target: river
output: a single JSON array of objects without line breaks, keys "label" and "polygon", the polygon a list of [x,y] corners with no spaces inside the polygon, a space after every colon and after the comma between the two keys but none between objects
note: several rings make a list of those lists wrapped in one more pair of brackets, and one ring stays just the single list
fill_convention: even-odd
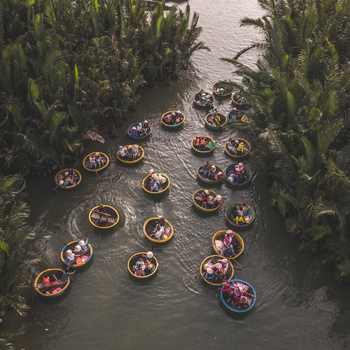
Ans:
[{"label": "river", "polygon": [[[205,257],[212,254],[211,239],[214,233],[227,227],[223,208],[211,217],[201,214],[193,208],[191,196],[196,189],[208,188],[196,180],[196,168],[207,160],[224,167],[233,162],[223,152],[224,143],[230,137],[250,137],[246,131],[230,128],[222,132],[209,131],[204,125],[205,111],[194,109],[191,96],[201,88],[209,90],[217,80],[232,79],[233,66],[218,60],[222,57],[230,57],[259,38],[259,33],[250,28],[241,28],[238,21],[245,16],[256,18],[264,14],[256,1],[218,0],[190,0],[191,10],[200,13],[199,25],[204,28],[200,38],[212,51],[202,51],[194,54],[192,67],[177,80],[169,85],[161,84],[152,89],[142,89],[136,112],[130,113],[114,140],[108,139],[104,145],[93,141],[85,152],[100,150],[111,157],[111,165],[97,176],[83,170],[81,162],[74,166],[82,173],[83,181],[76,190],[53,192],[53,176],[28,180],[28,202],[32,209],[30,223],[48,232],[51,236],[41,246],[44,259],[41,269],[61,266],[59,252],[67,242],[84,236],[89,238],[94,250],[92,265],[74,275],[71,289],[58,300],[50,302],[40,299],[31,288],[29,304],[31,308],[24,322],[27,326],[26,333],[17,340],[17,349],[164,349],[168,350],[236,348],[245,349],[349,349],[349,289],[334,280],[334,269],[323,266],[319,258],[298,249],[299,241],[287,232],[277,211],[271,207],[268,188],[258,174],[254,159],[257,153],[254,149],[246,162],[254,172],[253,182],[243,190],[233,190],[224,184],[215,188],[226,204],[242,200],[256,208],[256,222],[241,234],[245,244],[245,251],[238,260],[243,269],[235,265],[235,278],[246,280],[256,288],[257,300],[254,309],[246,315],[236,316],[226,312],[219,300],[219,291],[198,278],[200,264]],[[152,136],[139,144],[145,148],[145,158],[139,165],[130,167],[114,163],[118,146],[130,143],[124,131],[131,123],[146,119],[151,122]],[[130,277],[126,265],[131,254],[151,249],[161,264],[156,277],[141,283]],[[142,227],[146,219],[163,214],[174,226],[174,238],[164,246],[154,246],[144,238]],[[100,202],[116,207],[121,215],[120,223],[109,233],[94,228],[88,221],[89,210]],[[152,198],[141,189],[140,183],[150,168],[168,175],[171,180],[170,193],[160,199]],[[212,156],[201,158],[191,152],[190,141],[196,135],[209,135],[217,140],[217,148]],[[168,132],[160,126],[160,117],[166,110],[181,110],[186,116],[185,126],[177,132]],[[257,57],[257,51],[243,55],[242,61],[252,67]],[[230,100],[217,103],[219,111],[227,112],[230,107]],[[177,1],[183,9],[187,2]]]}]

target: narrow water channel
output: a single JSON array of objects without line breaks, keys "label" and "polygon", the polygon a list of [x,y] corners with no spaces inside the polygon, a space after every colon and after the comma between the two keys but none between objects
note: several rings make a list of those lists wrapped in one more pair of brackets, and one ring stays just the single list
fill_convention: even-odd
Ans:
[{"label": "narrow water channel", "polygon": [[[29,314],[24,320],[27,325],[26,334],[17,341],[18,349],[167,349],[218,349],[224,347],[247,349],[349,349],[349,289],[333,280],[333,270],[323,267],[319,259],[306,252],[298,250],[298,241],[287,232],[277,212],[271,208],[268,188],[259,175],[254,160],[257,153],[254,149],[246,162],[255,174],[251,184],[242,190],[234,190],[224,184],[214,188],[227,205],[237,200],[253,205],[256,212],[256,222],[245,231],[240,232],[245,244],[245,250],[239,261],[243,269],[235,265],[235,277],[252,283],[257,293],[257,302],[252,312],[238,317],[228,313],[219,301],[219,290],[211,287],[199,278],[199,266],[205,257],[212,254],[211,239],[214,233],[227,227],[223,208],[211,216],[204,215],[193,208],[192,195],[197,189],[208,188],[196,179],[196,169],[207,160],[226,168],[233,161],[222,153],[224,144],[229,137],[249,137],[247,131],[231,128],[217,133],[204,127],[205,111],[195,109],[192,103],[193,94],[201,88],[209,90],[217,80],[232,79],[233,66],[220,61],[219,57],[232,57],[240,50],[259,38],[259,33],[239,26],[240,19],[246,16],[256,18],[263,14],[255,0],[190,0],[191,10],[200,13],[199,25],[203,27],[201,38],[212,51],[195,53],[193,66],[171,85],[160,85],[152,89],[144,89],[136,111],[130,114],[114,141],[107,138],[105,145],[96,142],[90,144],[86,152],[99,151],[107,153],[111,158],[111,165],[97,177],[84,171],[81,163],[74,165],[82,173],[83,181],[75,190],[57,193],[52,190],[53,177],[28,180],[28,202],[32,209],[31,224],[48,231],[52,237],[42,245],[44,260],[42,269],[61,266],[59,252],[66,243],[86,235],[95,249],[91,266],[74,275],[71,289],[58,300],[47,302],[41,299],[32,290]],[[131,123],[146,119],[151,122],[152,136],[139,144],[145,149],[144,161],[132,167],[114,163],[118,146],[130,143],[124,131]],[[129,275],[126,265],[131,254],[152,249],[160,264],[159,272],[154,278],[143,282],[136,281]],[[146,219],[163,214],[172,224],[175,231],[173,239],[164,246],[154,246],[143,236],[142,227]],[[116,207],[121,215],[120,223],[109,232],[103,232],[93,227],[87,219],[91,208],[101,202]],[[159,199],[150,197],[142,189],[140,184],[150,168],[168,175],[171,181],[169,194]],[[217,140],[217,148],[212,156],[201,158],[191,152],[190,141],[196,135],[209,135]],[[185,126],[180,131],[170,132],[161,127],[160,117],[166,110],[181,110],[186,116]],[[252,67],[257,57],[257,51],[244,56],[244,62]],[[229,99],[218,103],[218,111],[227,112],[231,106]],[[177,1],[180,7],[184,7],[186,2]]]}]

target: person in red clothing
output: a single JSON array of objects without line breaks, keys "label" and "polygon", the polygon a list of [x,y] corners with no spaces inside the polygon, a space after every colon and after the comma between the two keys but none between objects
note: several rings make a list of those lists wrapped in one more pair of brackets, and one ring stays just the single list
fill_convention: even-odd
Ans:
[{"label": "person in red clothing", "polygon": [[50,282],[52,286],[57,285],[57,276],[56,278],[55,274],[52,274],[50,278]]},{"label": "person in red clothing", "polygon": [[220,181],[224,182],[225,175],[221,172],[219,172],[217,173],[217,177]]},{"label": "person in red clothing", "polygon": [[51,285],[50,278],[51,277],[43,277],[43,284],[42,282],[43,286],[50,286]]},{"label": "person in red clothing", "polygon": [[215,206],[220,205],[224,205],[224,204],[220,202],[222,198],[222,197],[221,195],[217,195],[214,200],[214,204]]},{"label": "person in red clothing", "polygon": [[205,137],[202,137],[200,143],[200,147],[202,151],[205,151],[207,143]]},{"label": "person in red clothing", "polygon": [[225,300],[229,295],[231,292],[231,287],[230,283],[226,280],[225,281],[224,279],[225,283],[222,288],[219,287],[218,289],[222,291],[223,291],[223,296]]},{"label": "person in red clothing", "polygon": [[164,227],[166,223],[166,220],[161,216],[159,216],[158,219],[158,223],[162,226]]}]

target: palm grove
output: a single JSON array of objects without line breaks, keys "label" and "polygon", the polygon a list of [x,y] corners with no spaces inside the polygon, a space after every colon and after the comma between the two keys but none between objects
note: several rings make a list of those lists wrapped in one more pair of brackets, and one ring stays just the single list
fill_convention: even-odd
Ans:
[{"label": "palm grove", "polygon": [[[165,0],[157,4],[152,11],[145,0],[85,0],[81,1],[59,0],[0,0],[0,50],[1,54],[0,69],[0,166],[8,172],[39,173],[53,163],[63,166],[67,160],[73,160],[80,156],[84,146],[101,120],[117,126],[129,110],[134,108],[137,100],[136,90],[142,85],[152,86],[157,81],[170,81],[188,66],[192,52],[207,48],[197,39],[202,29],[197,26],[198,17],[195,13],[191,19],[189,6],[182,12],[174,6],[165,10]],[[23,315],[27,308],[22,292],[29,282],[25,271],[38,261],[38,256],[32,252],[34,243],[42,237],[24,223],[30,212],[14,188],[17,177],[0,182],[0,319],[11,309]],[[13,335],[5,334],[0,337],[0,349],[10,349]]]},{"label": "palm grove", "polygon": [[[301,239],[303,247],[322,254],[323,261],[335,265],[338,271],[337,276],[345,282],[350,282],[350,148],[349,139],[350,123],[349,112],[350,80],[349,76],[350,42],[350,0],[259,0],[259,4],[265,11],[266,15],[258,19],[244,18],[240,25],[256,27],[263,35],[263,40],[254,44],[238,53],[234,59],[223,59],[236,67],[235,74],[242,78],[242,84],[233,84],[252,99],[251,114],[255,122],[254,131],[258,137],[261,150],[259,162],[271,189],[273,202],[285,220],[287,230],[295,234]],[[253,48],[262,51],[254,70],[240,63],[241,55]]]}]

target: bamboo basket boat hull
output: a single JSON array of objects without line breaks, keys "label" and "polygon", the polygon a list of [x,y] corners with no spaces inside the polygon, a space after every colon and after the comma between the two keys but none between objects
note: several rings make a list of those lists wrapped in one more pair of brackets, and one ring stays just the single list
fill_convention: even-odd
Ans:
[{"label": "bamboo basket boat hull", "polygon": [[[253,123],[253,121],[249,116],[247,112],[243,110],[237,110],[237,112],[240,112],[244,114],[245,115],[241,117],[241,119],[237,120],[238,119],[234,120],[229,120],[228,116],[227,114],[228,124],[233,124],[239,122],[245,122],[243,123],[249,124]],[[245,120],[244,116],[247,118],[247,120]],[[230,113],[229,111],[228,115]],[[242,119],[243,117],[243,120]]]},{"label": "bamboo basket boat hull", "polygon": [[[169,189],[170,185],[170,180],[166,175],[162,174],[161,175],[167,179],[167,182],[165,184],[166,187],[164,189],[164,186],[162,191],[154,192],[153,192],[146,188],[146,187],[150,187],[146,184],[146,180],[151,176],[149,174],[146,178],[145,177],[142,183],[142,186],[145,191],[146,192],[151,195],[159,195],[164,193]],[[155,173],[158,175],[159,175],[159,173]]]},{"label": "bamboo basket boat hull", "polygon": [[170,227],[170,233],[169,237],[165,240],[157,240],[153,238],[150,237],[147,231],[149,231],[150,227],[155,228],[153,227],[152,222],[157,220],[159,219],[155,217],[147,220],[146,221],[143,226],[143,232],[147,239],[151,241],[152,242],[159,244],[167,242],[173,237],[173,233],[174,233],[173,227],[169,221],[166,221],[166,225],[167,223]]},{"label": "bamboo basket boat hull", "polygon": [[[42,271],[36,278],[34,283],[34,287],[37,293],[44,298],[56,298],[63,294],[65,292],[66,292],[70,284],[70,278],[68,275],[67,282],[64,286],[62,285],[57,285],[57,287],[61,287],[62,289],[61,291],[55,294],[49,293],[50,294],[43,293],[43,292],[39,287],[42,282],[43,277],[49,277],[52,273],[53,275],[54,273],[59,280],[62,276],[64,271],[61,269],[49,269]],[[56,285],[51,287],[56,288]],[[50,291],[49,287],[47,290]]]},{"label": "bamboo basket boat hull", "polygon": [[[196,208],[202,211],[207,213],[211,213],[216,211],[219,209],[220,205],[219,203],[215,208],[211,209],[204,208],[200,205],[198,200],[196,200],[196,195],[203,191],[204,191],[204,189],[200,189],[193,194],[192,199],[194,204]],[[217,195],[214,191],[208,190],[210,192],[209,195],[209,196],[213,196],[214,199]]]},{"label": "bamboo basket boat hull", "polygon": [[227,117],[222,113],[218,113],[219,116],[220,114],[221,119],[222,117],[224,121],[223,124],[216,126],[211,125],[208,121],[209,116],[213,114],[211,113],[210,113],[205,116],[205,123],[208,128],[214,130],[222,130],[227,123]]},{"label": "bamboo basket boat hull", "polygon": [[101,157],[106,159],[106,161],[105,165],[100,168],[94,169],[96,168],[90,168],[86,165],[89,164],[89,157],[91,154],[95,154],[97,152],[94,152],[89,154],[84,158],[83,163],[83,165],[84,169],[91,172],[95,172],[100,171],[106,168],[109,164],[109,157],[105,154],[101,152],[98,153],[101,155]]},{"label": "bamboo basket boat hull", "polygon": [[[203,166],[202,164],[197,170],[197,177],[203,182],[209,184],[215,184],[224,182],[220,180],[221,179],[213,180],[212,180],[205,178],[199,174],[199,172]],[[222,172],[224,175],[224,172],[220,167],[216,165],[217,172]]]},{"label": "bamboo basket boat hull", "polygon": [[251,181],[252,177],[252,173],[249,167],[245,165],[244,166],[245,178],[243,182],[233,183],[233,182],[228,180],[227,175],[230,170],[234,170],[236,165],[238,165],[238,163],[234,163],[230,165],[225,169],[225,173],[226,179],[228,184],[234,187],[241,187],[246,185]]},{"label": "bamboo basket boat hull", "polygon": [[138,279],[143,280],[147,279],[155,275],[158,270],[159,264],[157,259],[153,255],[154,262],[155,260],[155,265],[154,269],[151,273],[151,274],[144,276],[137,276],[132,270],[132,268],[135,261],[136,264],[137,259],[143,255],[145,255],[148,253],[144,252],[139,252],[141,253],[137,253],[130,257],[130,258],[128,261],[127,267],[129,272],[133,277]]},{"label": "bamboo basket boat hull", "polygon": [[[235,259],[237,258],[243,253],[244,249],[244,244],[243,240],[240,235],[239,235],[235,232],[234,238],[237,240],[240,246],[241,247],[239,251],[235,256],[231,257],[225,257],[216,249],[215,244],[215,240],[222,238],[219,236],[224,236],[226,232],[226,230],[222,230],[215,233],[212,239],[212,242],[213,248],[216,253],[224,258],[229,259]],[[235,252],[236,254],[236,251]]]},{"label": "bamboo basket boat hull", "polygon": [[[78,182],[76,184],[69,186],[63,187],[65,186],[60,186],[58,187],[66,190],[69,190],[75,188],[81,183],[82,179],[81,173],[78,170],[74,169],[72,170],[74,171],[78,174],[79,178]],[[62,170],[57,173],[54,179],[56,184],[57,186],[58,184],[57,177],[62,173],[63,173],[70,170],[67,168]]]},{"label": "bamboo basket boat hull", "polygon": [[93,249],[91,245],[89,243],[88,245],[90,249],[89,250],[89,258],[84,262],[80,264],[75,264],[73,263],[71,264],[66,261],[64,257],[67,250],[70,249],[73,251],[74,251],[74,246],[78,244],[78,241],[73,241],[69,243],[62,249],[62,250],[60,254],[61,261],[67,266],[70,266],[74,268],[80,268],[87,265],[87,263],[91,261],[93,254]]},{"label": "bamboo basket boat hull", "polygon": [[231,99],[231,100],[235,106],[236,106],[243,109],[251,107],[250,106],[250,102],[246,104],[242,104],[235,101],[235,97],[236,95],[240,95],[240,93],[238,92],[236,92],[232,94]]},{"label": "bamboo basket boat hull", "polygon": [[[124,160],[119,156],[119,152],[117,152],[117,159],[121,162],[125,164],[135,164],[142,160],[144,156],[144,150],[141,146],[137,145],[141,151],[141,156],[137,159],[133,161],[128,161]],[[127,147],[130,145],[127,145],[123,147]]]},{"label": "bamboo basket boat hull", "polygon": [[241,225],[238,225],[229,218],[233,209],[238,205],[241,206],[244,204],[241,202],[236,202],[238,203],[233,203],[229,205],[226,209],[225,214],[226,218],[231,225],[241,228],[246,227],[250,225],[254,222],[255,218],[255,213],[252,207],[246,204],[246,205],[248,208],[246,212],[246,215],[250,217],[250,221],[249,223],[245,223]]},{"label": "bamboo basket boat hull", "polygon": [[149,124],[149,131],[146,135],[138,137],[132,137],[130,134],[130,132],[131,128],[135,126],[136,127],[138,126],[139,122],[137,122],[132,124],[128,127],[127,132],[128,136],[133,139],[138,140],[144,139],[144,138],[148,137],[151,133],[151,128]]},{"label": "bamboo basket boat hull", "polygon": [[215,144],[213,149],[205,151],[201,151],[195,148],[193,143],[195,138],[200,137],[205,137],[207,139],[215,141],[214,139],[208,136],[200,135],[202,136],[198,136],[193,139],[192,138],[191,144],[192,150],[196,153],[202,155],[207,155],[214,152],[215,148],[216,148],[216,144]]},{"label": "bamboo basket boat hull", "polygon": [[203,92],[207,95],[211,95],[210,96],[209,100],[211,101],[211,105],[205,105],[197,102],[195,98],[195,97],[194,95],[193,101],[194,105],[199,108],[204,109],[209,109],[213,107],[214,98],[213,98],[212,94],[211,94],[208,92]]},{"label": "bamboo basket boat hull", "polygon": [[240,142],[244,142],[248,147],[248,151],[245,153],[241,155],[235,155],[229,152],[227,147],[228,143],[227,141],[225,144],[225,151],[224,153],[230,157],[236,159],[242,159],[247,156],[251,151],[251,146],[249,142],[244,139],[239,138],[235,138],[231,140],[238,140]]},{"label": "bamboo basket boat hull", "polygon": [[99,219],[100,216],[99,213],[93,211],[97,210],[98,206],[96,206],[92,208],[89,214],[89,220],[92,225],[97,228],[102,229],[108,229],[114,227],[119,221],[119,215],[118,211],[114,208],[110,206],[106,205],[103,206],[106,208],[106,214],[110,214],[110,217],[106,216],[105,217],[104,225],[100,225],[102,224]]},{"label": "bamboo basket boat hull", "polygon": [[249,293],[253,295],[255,295],[255,297],[251,298],[253,299],[251,304],[248,308],[244,309],[237,309],[230,305],[225,301],[223,291],[220,291],[220,296],[221,300],[226,308],[227,308],[231,311],[238,313],[243,313],[248,311],[252,309],[255,304],[256,300],[256,293],[255,289],[247,282],[242,280],[236,279],[232,279],[234,280],[229,280],[230,285],[231,284],[238,283],[236,282],[241,283],[246,285],[249,287],[248,292]]},{"label": "bamboo basket boat hull", "polygon": [[221,94],[217,92],[218,85],[227,85],[227,83],[225,82],[220,81],[216,83],[215,83],[212,88],[213,92],[215,96],[216,97],[221,98],[225,98],[230,97],[233,91],[233,88],[229,86],[230,90],[222,95]]},{"label": "bamboo basket boat hull", "polygon": [[[176,111],[168,111],[162,115],[161,120],[162,125],[168,129],[176,129],[180,127],[184,124],[185,119],[185,115],[183,113]],[[180,123],[173,125],[166,124],[163,120],[163,118],[166,114],[173,113],[174,112],[181,114],[182,116],[182,121]]]},{"label": "bamboo basket boat hull", "polygon": [[214,264],[219,260],[223,259],[222,256],[216,255],[211,255],[203,260],[200,267],[200,274],[203,280],[209,284],[213,286],[220,286],[224,284],[225,282],[225,280],[231,280],[234,274],[234,269],[232,264],[228,259],[228,269],[226,275],[226,277],[219,283],[213,283],[209,281],[203,277],[203,273],[205,272],[204,267],[204,265],[210,261],[210,262]]}]

